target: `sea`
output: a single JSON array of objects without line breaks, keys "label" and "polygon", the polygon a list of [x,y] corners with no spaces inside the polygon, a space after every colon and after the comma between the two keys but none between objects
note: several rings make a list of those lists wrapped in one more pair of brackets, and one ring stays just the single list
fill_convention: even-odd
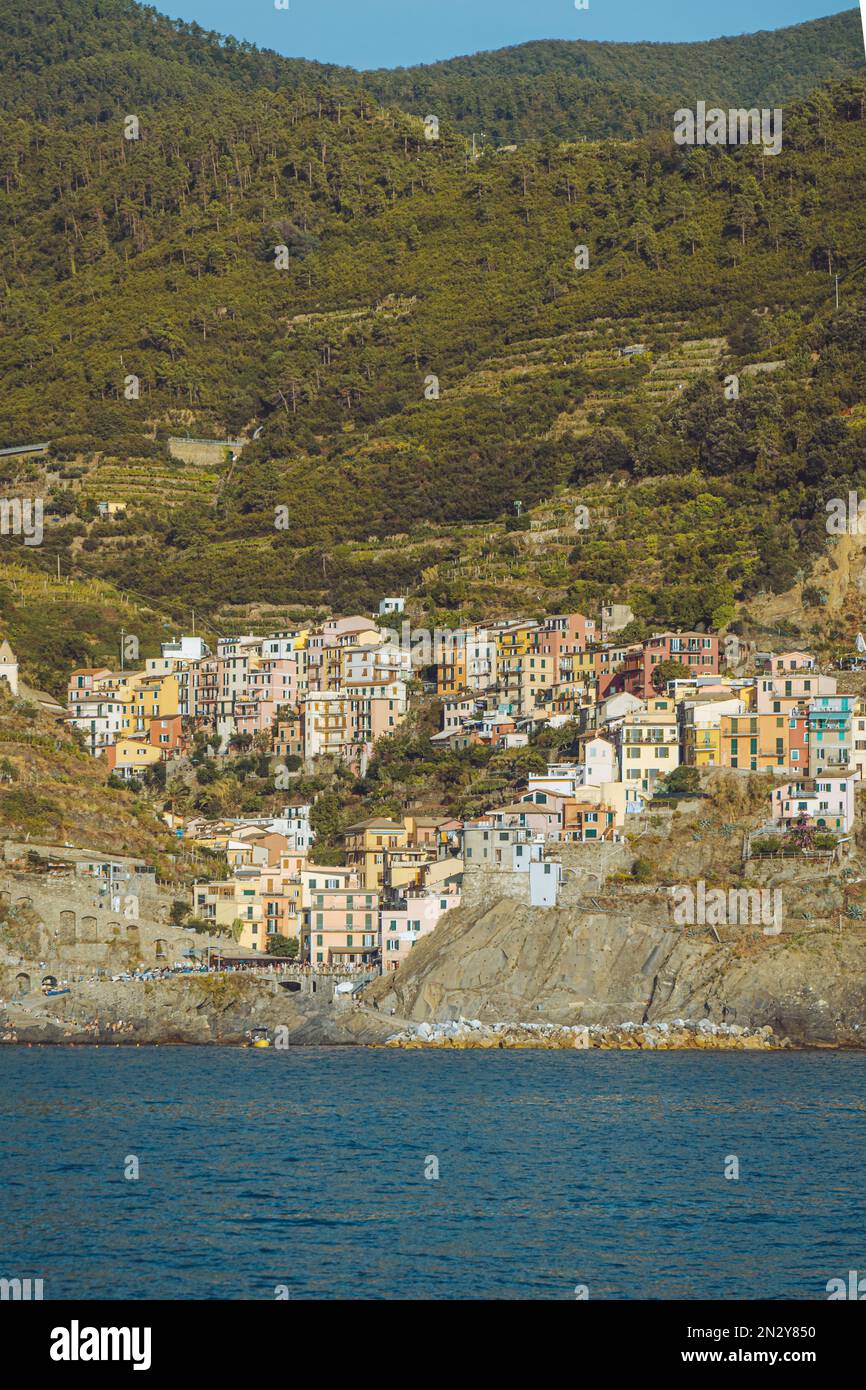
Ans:
[{"label": "sea", "polygon": [[827,1281],[866,1267],[866,1190],[860,1165],[866,1139],[866,1053],[825,1051],[791,1053],[559,1051],[410,1051],[352,1048],[90,1047],[0,1047],[0,1277],[42,1279],[44,1299],[699,1299],[827,1299]]}]

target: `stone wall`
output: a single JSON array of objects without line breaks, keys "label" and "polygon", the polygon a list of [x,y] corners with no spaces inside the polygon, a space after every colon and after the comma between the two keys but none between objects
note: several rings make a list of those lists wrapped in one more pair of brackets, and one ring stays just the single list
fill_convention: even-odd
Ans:
[{"label": "stone wall", "polygon": [[191,439],[184,437],[170,437],[168,441],[168,449],[171,457],[192,465],[215,467],[225,463],[230,451],[238,455],[247,441],[218,441]]},{"label": "stone wall", "polygon": [[112,910],[110,902],[98,894],[95,879],[91,885],[71,876],[47,879],[38,875],[12,872],[0,875],[0,921],[17,923],[41,959],[54,963],[54,973],[66,974],[71,967],[124,969],[140,963],[146,966],[174,963],[186,948],[205,949],[212,938],[186,931],[169,923],[171,898],[163,895],[142,896],[135,905],[126,891],[120,893],[120,910]]},{"label": "stone wall", "polygon": [[[608,874],[629,868],[634,856],[628,845],[603,842],[598,843],[556,845],[548,858],[561,862],[563,873],[557,906],[562,907],[576,906],[587,893],[601,892]],[[529,873],[468,864],[464,866],[462,901],[466,907],[475,910],[498,899],[507,898],[529,905],[530,895]]]}]

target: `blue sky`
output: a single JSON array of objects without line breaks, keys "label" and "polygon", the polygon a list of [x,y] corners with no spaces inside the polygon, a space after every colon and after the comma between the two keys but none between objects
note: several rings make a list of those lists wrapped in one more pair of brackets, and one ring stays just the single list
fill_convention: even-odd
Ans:
[{"label": "blue sky", "polygon": [[364,68],[409,65],[544,38],[584,38],[600,40],[690,41],[781,27],[851,8],[843,2],[824,4],[819,0],[726,0],[725,5],[703,5],[691,0],[589,0],[589,10],[577,11],[573,0],[289,0],[289,10],[277,10],[271,0],[149,0],[159,11],[271,48],[283,54]]}]

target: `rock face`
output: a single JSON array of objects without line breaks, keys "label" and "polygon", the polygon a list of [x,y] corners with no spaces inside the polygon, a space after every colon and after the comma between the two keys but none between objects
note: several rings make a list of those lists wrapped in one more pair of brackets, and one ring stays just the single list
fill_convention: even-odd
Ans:
[{"label": "rock face", "polygon": [[312,997],[273,991],[272,983],[236,974],[74,986],[72,993],[57,998],[31,995],[0,1007],[0,1041],[17,1042],[151,1044],[194,1043],[240,1044],[251,1027],[285,1028],[288,1045],[326,1045],[382,1043],[394,1030],[394,1022],[368,1009],[322,1005]]},{"label": "rock face", "polygon": [[619,1026],[623,1021],[669,1023],[678,1018],[734,1024],[753,1030],[769,1024],[776,1036],[804,1044],[862,1045],[866,1034],[866,930],[851,922],[841,931],[803,925],[770,939],[758,927],[726,928],[720,942],[710,929],[679,929],[668,925],[663,894],[656,893],[645,902],[628,904],[618,911],[588,911],[585,905],[536,910],[511,898],[461,908],[447,915],[432,934],[419,940],[401,970],[374,983],[369,991],[383,1009],[414,1021],[442,1022],[460,1017],[490,1022],[506,1021]]}]

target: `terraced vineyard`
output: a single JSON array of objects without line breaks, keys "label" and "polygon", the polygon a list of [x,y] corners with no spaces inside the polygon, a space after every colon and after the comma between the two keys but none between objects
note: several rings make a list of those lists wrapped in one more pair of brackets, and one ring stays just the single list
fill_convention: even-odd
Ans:
[{"label": "terraced vineyard", "polygon": [[684,341],[667,353],[660,354],[652,360],[648,379],[644,386],[645,395],[660,403],[677,395],[692,380],[704,374],[718,375],[722,359],[728,349],[727,339],[720,337],[710,337]]},{"label": "terraced vineyard", "polygon": [[173,461],[100,459],[80,481],[80,493],[94,501],[119,501],[135,507],[170,511],[184,504],[197,501],[209,506],[213,504],[224,470],[215,470]]}]

